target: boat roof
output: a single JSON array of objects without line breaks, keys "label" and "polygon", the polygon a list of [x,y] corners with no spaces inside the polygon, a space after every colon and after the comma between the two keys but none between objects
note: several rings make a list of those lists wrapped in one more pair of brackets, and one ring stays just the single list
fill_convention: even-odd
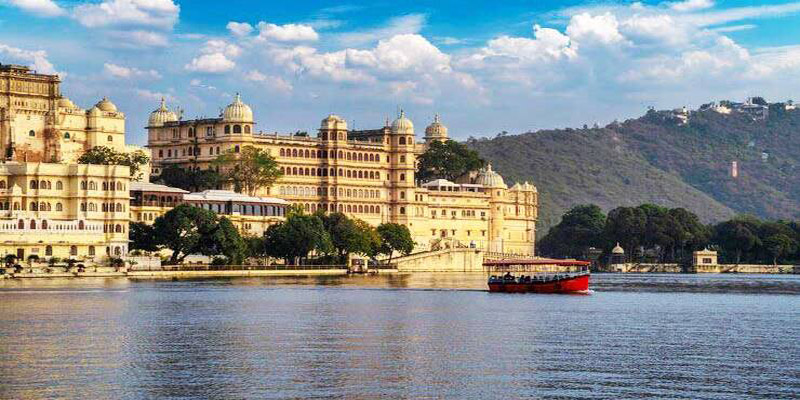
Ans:
[{"label": "boat roof", "polygon": [[523,265],[547,265],[570,266],[590,266],[592,262],[569,259],[551,259],[541,258],[539,259],[516,259],[494,260],[484,261],[484,266],[500,266]]}]

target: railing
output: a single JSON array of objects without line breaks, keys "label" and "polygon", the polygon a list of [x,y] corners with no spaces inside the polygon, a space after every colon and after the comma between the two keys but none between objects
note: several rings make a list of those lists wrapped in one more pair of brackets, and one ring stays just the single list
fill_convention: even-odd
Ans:
[{"label": "railing", "polygon": [[207,265],[165,265],[158,268],[152,268],[134,269],[138,271],[293,271],[316,270],[348,269],[347,265],[223,265],[219,266],[213,265]]}]

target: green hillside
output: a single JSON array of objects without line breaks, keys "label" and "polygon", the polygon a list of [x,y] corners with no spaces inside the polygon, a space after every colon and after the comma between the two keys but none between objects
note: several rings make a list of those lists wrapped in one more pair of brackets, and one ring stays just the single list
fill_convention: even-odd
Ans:
[{"label": "green hillside", "polygon": [[[469,140],[468,145],[490,161],[509,183],[529,180],[539,188],[541,208],[539,229],[543,232],[556,223],[567,209],[577,204],[594,203],[606,210],[619,206],[631,206],[648,202],[670,207],[684,207],[694,212],[706,222],[719,221],[740,213],[752,214],[763,218],[776,219],[800,218],[800,110],[785,111],[783,104],[772,104],[767,119],[757,120],[744,113],[721,114],[711,110],[691,112],[688,123],[683,125],[671,113],[651,111],[640,118],[592,129],[545,130],[487,140]],[[738,178],[730,177],[731,161],[737,161],[739,168]]]}]

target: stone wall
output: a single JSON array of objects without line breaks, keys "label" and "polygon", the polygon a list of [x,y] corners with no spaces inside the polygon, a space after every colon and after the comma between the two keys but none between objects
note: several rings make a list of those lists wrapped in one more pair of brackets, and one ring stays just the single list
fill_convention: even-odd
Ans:
[{"label": "stone wall", "polygon": [[484,256],[481,250],[465,248],[459,248],[455,249],[447,249],[443,250],[418,253],[395,259],[391,262],[396,265],[399,272],[480,272],[484,271],[483,262]]}]

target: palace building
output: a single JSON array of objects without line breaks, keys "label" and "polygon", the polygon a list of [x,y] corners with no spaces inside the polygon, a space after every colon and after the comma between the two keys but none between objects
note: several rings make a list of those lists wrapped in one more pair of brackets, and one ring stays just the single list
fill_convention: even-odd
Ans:
[{"label": "palace building", "polygon": [[402,111],[393,122],[373,130],[349,130],[346,120],[336,115],[330,115],[322,120],[316,136],[256,132],[252,109],[237,95],[218,117],[184,120],[168,109],[164,101],[151,113],[148,124],[148,144],[152,157],[152,173],[156,175],[169,166],[191,169],[213,169],[212,161],[225,152],[239,153],[244,146],[254,146],[264,150],[277,160],[283,175],[273,186],[258,195],[279,197],[302,207],[309,212],[320,210],[342,212],[375,225],[387,222],[399,223],[408,226],[419,249],[433,248],[442,238],[489,251],[530,255],[534,252],[535,228],[538,212],[538,192],[530,183],[507,186],[502,177],[489,166],[454,182],[439,180],[419,183],[415,177],[417,159],[433,141],[448,141],[448,131],[437,115],[426,129],[422,141],[418,141],[413,123]]},{"label": "palace building", "polygon": [[22,259],[32,256],[45,257],[95,258],[108,255],[121,256],[127,253],[128,239],[130,169],[126,166],[80,165],[75,162],[87,150],[96,146],[107,146],[119,151],[133,151],[135,147],[125,145],[125,116],[105,97],[88,110],[81,109],[60,93],[60,78],[55,75],[39,74],[24,66],[0,64],[0,153],[4,162],[0,165],[0,255],[12,254]]}]

